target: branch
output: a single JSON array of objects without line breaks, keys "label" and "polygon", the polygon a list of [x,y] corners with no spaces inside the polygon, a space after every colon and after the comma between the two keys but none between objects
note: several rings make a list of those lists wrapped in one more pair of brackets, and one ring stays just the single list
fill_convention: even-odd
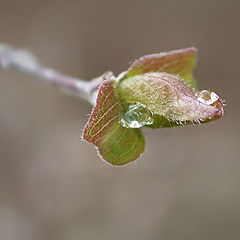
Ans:
[{"label": "branch", "polygon": [[36,76],[45,81],[56,85],[72,94],[77,95],[95,105],[83,132],[82,139],[96,146],[100,156],[110,164],[116,166],[126,165],[136,160],[144,150],[145,146],[145,140],[140,127],[161,128],[168,128],[185,125],[207,123],[223,117],[224,112],[223,108],[224,104],[220,97],[215,93],[209,90],[197,91],[195,88],[195,82],[192,73],[196,60],[196,48],[181,49],[168,52],[147,55],[135,61],[127,71],[121,73],[115,78],[112,72],[107,72],[101,76],[90,81],[86,81],[68,76],[41,65],[31,53],[25,50],[18,50],[6,45],[0,44],[0,64],[4,69],[9,69],[13,68],[30,74]]},{"label": "branch", "polygon": [[7,45],[0,43],[0,65],[5,69],[11,69],[13,68],[23,72],[25,72],[38,77],[46,82],[51,83],[57,86],[66,91],[72,95],[76,95],[81,98],[86,100],[92,104],[94,104],[95,100],[96,92],[100,83],[106,78],[114,75],[110,72],[107,72],[101,76],[90,81],[86,81],[76,78],[65,75],[52,69],[46,67],[38,62],[37,58],[32,54],[28,51],[23,49],[15,49]]}]

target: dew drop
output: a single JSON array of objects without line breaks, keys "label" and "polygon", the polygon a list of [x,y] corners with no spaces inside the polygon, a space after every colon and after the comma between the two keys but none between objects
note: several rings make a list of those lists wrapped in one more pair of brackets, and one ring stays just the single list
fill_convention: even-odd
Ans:
[{"label": "dew drop", "polygon": [[224,105],[223,100],[221,100],[219,96],[215,93],[209,90],[204,90],[196,94],[199,101],[205,104],[210,105],[218,109],[219,110],[218,115],[220,117],[222,117],[224,112],[223,107]]},{"label": "dew drop", "polygon": [[215,93],[209,90],[204,90],[200,92],[197,95],[199,101],[209,105],[213,105],[214,104],[218,101],[219,101],[219,96]]},{"label": "dew drop", "polygon": [[120,122],[123,127],[130,128],[139,128],[146,125],[152,125],[153,123],[153,115],[151,111],[144,105],[139,103],[135,103],[137,104],[132,104],[128,106],[127,105],[126,111],[121,114],[121,118]]}]

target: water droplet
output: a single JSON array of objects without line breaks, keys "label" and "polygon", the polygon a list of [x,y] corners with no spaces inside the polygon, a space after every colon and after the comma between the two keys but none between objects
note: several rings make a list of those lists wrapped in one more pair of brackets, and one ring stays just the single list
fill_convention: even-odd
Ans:
[{"label": "water droplet", "polygon": [[218,116],[222,117],[224,112],[223,107],[224,105],[223,100],[221,100],[219,96],[215,93],[209,90],[204,90],[196,94],[199,101],[205,104],[210,105],[218,109],[219,110],[218,115]]},{"label": "water droplet", "polygon": [[209,90],[204,90],[200,92],[197,95],[199,101],[209,105],[213,105],[215,102],[219,101],[219,96],[215,93]]},{"label": "water droplet", "polygon": [[139,103],[135,103],[137,104],[133,104],[126,107],[126,111],[121,114],[121,118],[120,123],[121,123],[123,127],[130,128],[139,128],[146,125],[150,125],[153,124],[153,115],[151,111],[144,105]]}]

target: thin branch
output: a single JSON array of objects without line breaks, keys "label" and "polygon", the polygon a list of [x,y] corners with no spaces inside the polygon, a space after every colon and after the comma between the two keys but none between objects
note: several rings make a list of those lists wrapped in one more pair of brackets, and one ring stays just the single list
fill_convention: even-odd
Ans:
[{"label": "thin branch", "polygon": [[88,101],[92,104],[94,104],[95,100],[96,91],[100,83],[107,77],[113,73],[107,72],[101,76],[90,81],[86,81],[76,78],[65,75],[52,69],[46,67],[38,62],[37,58],[32,54],[28,51],[23,49],[15,49],[7,45],[0,43],[0,65],[5,69],[11,69],[13,68],[30,74],[36,76],[45,81],[56,85],[71,94],[76,95]]}]

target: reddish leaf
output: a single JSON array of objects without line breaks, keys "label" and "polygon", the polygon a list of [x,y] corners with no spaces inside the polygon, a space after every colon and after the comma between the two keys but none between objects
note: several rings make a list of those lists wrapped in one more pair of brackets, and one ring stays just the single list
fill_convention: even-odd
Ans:
[{"label": "reddish leaf", "polygon": [[149,72],[164,72],[177,75],[184,79],[191,87],[195,87],[195,83],[192,75],[192,71],[195,65],[195,61],[196,55],[197,50],[193,47],[191,48],[181,49],[168,52],[147,55],[137,60],[131,65],[126,74],[124,78],[146,73]]},{"label": "reddish leaf", "polygon": [[[210,102],[196,96],[192,88],[181,79],[175,75],[164,73],[151,72],[151,73],[142,74],[127,78],[118,84],[117,91],[120,99],[124,102],[130,104],[140,103],[147,107],[151,112],[172,121],[177,121],[181,122],[188,121],[200,121],[213,120],[222,117],[223,113],[223,106],[219,98],[215,97],[215,100],[211,101]],[[217,101],[219,104],[215,104]]]},{"label": "reddish leaf", "polygon": [[124,165],[129,163],[133,161],[138,158],[140,154],[144,151],[145,142],[142,134],[140,129],[136,129],[124,128],[120,123],[120,105],[118,100],[115,95],[112,81],[106,80],[101,85],[98,92],[96,103],[95,107],[94,107],[88,122],[84,130],[83,135],[83,139],[89,142],[94,144],[98,149],[100,155],[109,163],[113,165]]}]

